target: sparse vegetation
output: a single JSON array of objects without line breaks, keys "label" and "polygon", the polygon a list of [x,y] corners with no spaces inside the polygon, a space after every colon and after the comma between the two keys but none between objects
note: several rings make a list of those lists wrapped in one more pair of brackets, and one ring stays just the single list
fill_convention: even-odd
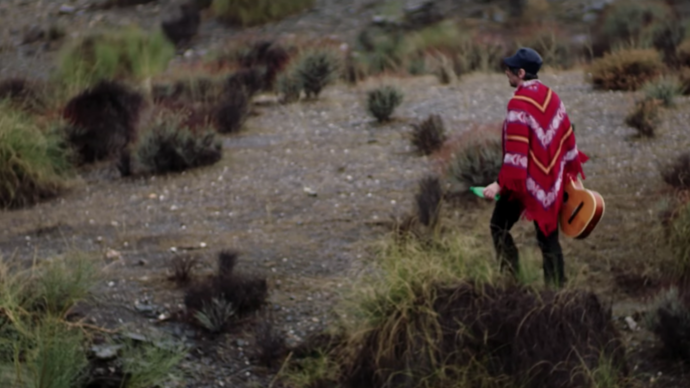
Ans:
[{"label": "sparse vegetation", "polygon": [[300,79],[296,76],[290,72],[285,72],[287,73],[280,74],[277,79],[277,91],[281,98],[281,102],[286,104],[295,102],[299,100],[302,90],[302,85]]},{"label": "sparse vegetation", "polygon": [[344,330],[350,336],[334,348],[323,350],[317,347],[307,356],[301,356],[289,370],[287,380],[295,386],[312,386],[346,384],[359,387],[415,386],[419,387],[462,386],[505,387],[512,382],[527,387],[557,387],[566,382],[578,386],[591,386],[595,379],[601,380],[602,366],[609,365],[608,377],[615,382],[624,379],[627,373],[621,341],[611,319],[611,313],[594,294],[581,291],[537,291],[521,285],[500,285],[493,262],[468,237],[440,236],[431,244],[408,240],[402,243],[391,242],[382,246],[374,263],[375,269],[358,279],[346,304]]},{"label": "sparse vegetation", "polygon": [[660,1],[623,0],[608,5],[597,29],[595,40],[595,50],[598,55],[607,50],[622,48],[643,48],[651,46],[653,42],[653,28],[657,22],[669,20],[672,18],[672,11],[667,5]]},{"label": "sparse vegetation", "polygon": [[659,53],[652,49],[635,49],[631,50],[619,50],[612,53],[607,53],[601,58],[594,60],[590,66],[589,71],[590,75],[589,79],[595,88],[607,90],[621,90],[632,91],[637,90],[646,83],[653,80],[662,74],[665,66],[662,61]]},{"label": "sparse vegetation", "polygon": [[237,132],[241,129],[249,114],[250,100],[246,93],[242,90],[233,89],[227,91],[223,96],[219,105],[216,109],[214,115],[214,121],[217,131],[221,133],[233,133]]},{"label": "sparse vegetation", "polygon": [[307,98],[317,98],[323,89],[328,85],[337,80],[341,67],[341,59],[335,52],[329,49],[322,49],[318,50],[309,50],[302,54],[297,60],[294,70],[294,74],[298,77]]},{"label": "sparse vegetation", "polygon": [[204,130],[194,131],[187,127],[180,125],[179,121],[173,116],[166,117],[164,116],[143,134],[140,140],[134,147],[132,154],[132,165],[134,170],[147,174],[162,174],[170,172],[180,172],[192,168],[214,164],[222,158],[222,147],[213,130],[208,128]]},{"label": "sparse vegetation", "polygon": [[675,98],[681,94],[682,90],[682,86],[677,78],[666,76],[647,83],[643,86],[642,90],[644,93],[646,98],[650,100],[660,100],[665,107],[673,107],[675,104]]},{"label": "sparse vegetation", "polygon": [[674,188],[684,190],[690,189],[690,152],[685,152],[666,165],[662,167],[662,177],[665,182]]},{"label": "sparse vegetation", "polygon": [[497,179],[503,160],[502,140],[500,136],[490,131],[484,131],[481,127],[479,130],[470,132],[468,138],[454,151],[448,164],[447,170],[448,176],[453,185],[455,190],[463,191],[468,190],[472,186],[485,186],[493,182]]},{"label": "sparse vegetation", "polygon": [[442,146],[446,139],[445,128],[442,118],[439,115],[433,114],[420,123],[413,124],[413,130],[411,138],[411,141],[414,147],[423,155],[428,155],[438,150]]},{"label": "sparse vegetation", "polygon": [[43,128],[31,117],[25,113],[12,108],[10,102],[0,102],[0,208],[16,208],[32,204],[55,196],[67,187],[67,182],[72,173],[70,162],[69,152],[63,144],[58,132]]},{"label": "sparse vegetation", "polygon": [[660,123],[660,107],[662,103],[660,100],[652,99],[644,99],[637,101],[633,109],[625,119],[625,123],[629,126],[637,130],[638,134],[645,137],[653,137],[657,128]]},{"label": "sparse vegetation", "polygon": [[284,18],[292,14],[308,9],[314,4],[314,0],[292,0],[288,1],[272,0],[257,0],[253,1],[241,0],[213,0],[212,9],[215,15],[220,19],[229,23],[245,26],[257,25]]},{"label": "sparse vegetation", "polygon": [[423,225],[433,228],[437,225],[440,217],[440,210],[443,197],[443,190],[440,179],[435,176],[429,176],[422,179],[419,183],[419,190],[415,197],[417,208],[417,214],[422,225]]},{"label": "sparse vegetation", "polygon": [[195,322],[210,332],[217,333],[223,330],[232,318],[238,318],[243,317],[250,313],[257,311],[263,306],[267,297],[268,290],[265,278],[235,271],[238,253],[230,251],[222,251],[218,257],[218,271],[216,275],[193,286],[185,293],[185,304],[188,312]]},{"label": "sparse vegetation", "polygon": [[388,121],[396,108],[403,102],[404,96],[399,88],[387,85],[369,91],[367,95],[367,109],[370,114],[380,122]]},{"label": "sparse vegetation", "polygon": [[175,49],[160,30],[149,34],[137,28],[128,28],[122,31],[87,36],[78,40],[66,47],[62,54],[56,78],[69,91],[82,89],[102,80],[131,79],[142,81],[164,70],[174,55]]},{"label": "sparse vegetation", "polygon": [[668,356],[685,361],[690,361],[690,295],[685,287],[672,286],[669,289],[662,291],[653,305],[651,310],[646,319],[646,324],[648,328],[656,334],[661,341],[664,350]]},{"label": "sparse vegetation", "polygon": [[269,368],[275,365],[277,360],[285,354],[287,347],[285,340],[285,336],[276,329],[272,318],[267,313],[257,325],[255,329],[255,338],[258,351],[258,359],[261,364]]},{"label": "sparse vegetation", "polygon": [[666,268],[669,274],[676,278],[685,279],[690,279],[690,239],[687,238],[690,236],[690,203],[686,203],[681,204],[674,218],[669,226],[668,242],[673,256],[672,264]]},{"label": "sparse vegetation", "polygon": [[[93,258],[78,252],[69,252],[61,257],[56,257],[29,268],[22,266],[10,267],[3,263],[0,267],[0,309],[3,313],[0,319],[0,371],[0,382],[4,386],[21,387],[25,386],[63,388],[85,387],[93,381],[89,375],[91,361],[87,355],[89,335],[84,335],[90,330],[79,322],[68,322],[66,315],[76,304],[87,299],[91,289],[99,279]],[[122,359],[115,360],[124,364],[124,373],[117,379],[109,380],[123,387],[148,387],[163,383],[168,377],[171,370],[184,355],[182,351],[164,352],[149,343],[135,350],[126,348]],[[130,350],[140,353],[138,357],[132,358]],[[143,376],[145,385],[137,385]]]},{"label": "sparse vegetation", "polygon": [[174,281],[179,285],[184,285],[189,283],[193,278],[193,274],[194,268],[199,261],[199,257],[195,255],[176,255],[171,262],[172,271],[173,273],[170,278]]}]

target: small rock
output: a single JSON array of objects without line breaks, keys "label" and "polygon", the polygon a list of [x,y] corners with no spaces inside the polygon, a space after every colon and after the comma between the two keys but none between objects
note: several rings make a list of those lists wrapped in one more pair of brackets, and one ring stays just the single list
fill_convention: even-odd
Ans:
[{"label": "small rock", "polygon": [[249,343],[241,339],[237,339],[236,341],[236,345],[239,347],[246,347],[248,344]]},{"label": "small rock", "polygon": [[140,266],[144,266],[148,264],[146,260],[144,259],[139,259],[137,263]]},{"label": "small rock", "polygon": [[129,339],[140,342],[145,342],[148,340],[147,339],[144,335],[137,333],[129,332],[127,332],[123,334],[123,336]]},{"label": "small rock", "polygon": [[59,13],[64,14],[71,14],[75,12],[76,11],[76,7],[68,5],[61,5],[59,9]]},{"label": "small rock", "polygon": [[106,360],[111,359],[116,357],[119,350],[123,348],[123,345],[95,345],[91,347],[91,351],[95,357],[102,360]]},{"label": "small rock", "polygon": [[121,258],[121,254],[120,252],[113,249],[108,249],[106,252],[106,258],[110,260],[116,260]]},{"label": "small rock", "polygon": [[308,195],[312,197],[316,197],[317,195],[316,191],[308,187],[304,187],[304,192]]},{"label": "small rock", "polygon": [[626,318],[625,316],[625,321],[631,331],[634,331],[638,329],[638,325],[637,324],[632,317],[628,316]]}]

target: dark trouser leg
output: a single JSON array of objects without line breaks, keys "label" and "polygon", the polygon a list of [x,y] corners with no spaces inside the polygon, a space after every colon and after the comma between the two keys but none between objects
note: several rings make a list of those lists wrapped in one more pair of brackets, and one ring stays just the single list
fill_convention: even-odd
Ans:
[{"label": "dark trouser leg", "polygon": [[549,285],[553,284],[557,287],[561,287],[565,281],[564,270],[564,261],[561,247],[559,241],[559,234],[557,229],[548,236],[547,236],[541,231],[536,223],[535,224],[537,238],[543,257],[543,267],[545,283]]},{"label": "dark trouser leg", "polygon": [[491,232],[496,253],[501,266],[501,270],[507,265],[509,271],[515,275],[519,269],[519,256],[517,248],[509,231],[519,219],[522,211],[522,208],[519,202],[509,200],[503,195],[496,203],[490,224]]}]

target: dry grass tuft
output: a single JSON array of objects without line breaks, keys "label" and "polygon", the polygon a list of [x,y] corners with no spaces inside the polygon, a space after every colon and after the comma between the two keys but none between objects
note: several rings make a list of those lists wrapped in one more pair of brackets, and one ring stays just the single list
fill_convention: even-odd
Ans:
[{"label": "dry grass tuft", "polygon": [[656,129],[660,123],[660,107],[663,103],[659,100],[655,99],[642,99],[644,100],[637,101],[633,109],[625,119],[625,123],[629,126],[637,130],[639,135],[645,137],[654,137]]},{"label": "dry grass tuft", "polygon": [[612,53],[608,53],[592,62],[587,71],[590,75],[589,80],[595,88],[606,90],[620,90],[631,91],[638,90],[646,83],[658,77],[664,72],[665,66],[659,53],[652,49],[633,49],[631,50],[619,50]]}]

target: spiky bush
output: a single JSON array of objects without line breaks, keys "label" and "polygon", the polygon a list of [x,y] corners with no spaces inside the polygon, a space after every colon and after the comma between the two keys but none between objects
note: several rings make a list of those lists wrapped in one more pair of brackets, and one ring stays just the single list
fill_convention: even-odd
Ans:
[{"label": "spiky bush", "polygon": [[218,333],[224,330],[232,318],[235,314],[235,310],[231,302],[221,298],[212,297],[210,302],[204,302],[202,308],[195,313],[195,317],[200,324],[207,330],[212,333]]},{"label": "spiky bush", "polygon": [[141,80],[151,77],[164,70],[175,53],[175,47],[168,40],[160,30],[150,34],[133,27],[124,30],[108,33],[90,35],[80,39],[65,48],[62,52],[56,78],[60,82],[65,85],[68,90],[81,89],[102,80],[109,80],[126,78],[130,79]]},{"label": "spiky bush", "polygon": [[228,89],[221,99],[221,101],[214,114],[214,122],[217,130],[221,133],[233,133],[239,131],[242,127],[248,116],[250,103],[249,98],[245,92],[241,89]]},{"label": "spiky bush", "polygon": [[662,343],[664,351],[670,356],[674,358],[686,361],[690,361],[690,292],[688,292],[687,286],[673,286],[660,294],[652,307],[650,312],[646,317],[645,323],[648,328],[655,333]]},{"label": "spiky bush", "polygon": [[[237,263],[237,253],[232,251],[222,251],[218,257],[218,272],[210,278],[191,287],[185,295],[184,300],[185,305],[194,322],[211,331],[217,329],[222,330],[231,318],[242,317],[259,310],[265,303],[268,292],[267,283],[265,278],[235,271],[235,267]],[[226,317],[223,325],[215,324],[224,320],[219,318]]]},{"label": "spiky bush", "polygon": [[677,157],[677,158],[663,167],[661,173],[663,180],[668,184],[675,188],[685,190],[690,189],[690,152],[685,152]]},{"label": "spiky bush", "polygon": [[240,91],[244,92],[248,96],[252,96],[264,88],[265,68],[261,67],[255,67],[251,68],[247,68],[241,69],[229,76],[226,82],[226,93],[236,93]]},{"label": "spiky bush", "polygon": [[0,101],[0,208],[16,208],[36,203],[41,200],[53,197],[66,188],[67,181],[71,175],[70,154],[68,150],[64,145],[59,132],[44,129],[33,119],[24,113],[12,108],[9,103]]},{"label": "spiky bush", "polygon": [[413,124],[413,130],[411,140],[413,146],[423,155],[428,155],[441,148],[446,139],[445,128],[442,118],[436,114],[432,114],[425,120],[420,123]]},{"label": "spiky bush", "polygon": [[341,59],[335,52],[329,49],[319,49],[315,50],[309,50],[305,52],[298,58],[294,70],[295,74],[299,79],[307,98],[317,98],[323,89],[328,85],[337,80],[341,67]]},{"label": "spiky bush", "polygon": [[500,136],[491,134],[478,133],[475,137],[470,138],[454,151],[448,164],[447,174],[450,180],[455,186],[461,190],[466,190],[473,186],[485,186],[496,181],[502,165],[503,158],[502,142]]},{"label": "spiky bush", "polygon": [[369,91],[367,95],[367,111],[380,122],[388,121],[395,110],[403,101],[404,95],[400,89],[394,86],[387,85]]},{"label": "spiky bush", "polygon": [[314,4],[314,0],[292,0],[288,1],[274,0],[213,0],[212,7],[213,12],[219,19],[229,23],[245,26],[257,25],[284,18],[290,15],[304,10],[309,8]]},{"label": "spiky bush", "polygon": [[637,101],[632,111],[628,115],[625,120],[625,123],[629,126],[637,130],[638,134],[645,137],[654,137],[656,129],[660,123],[660,107],[662,103],[660,100],[652,99],[643,99],[638,101]]},{"label": "spiky bush", "polygon": [[63,112],[64,117],[70,125],[66,129],[66,135],[69,142],[81,158],[81,162],[88,163],[116,156],[129,144],[136,140],[136,127],[144,102],[143,96],[139,93],[118,82],[102,81],[85,90],[68,102]]},{"label": "spiky bush", "polygon": [[633,91],[638,89],[647,82],[656,78],[662,74],[665,67],[660,55],[657,51],[650,49],[635,49],[631,50],[621,50],[611,53],[605,54],[603,58],[599,58],[593,61],[588,70],[590,74],[589,80],[595,88],[606,90],[620,90]]},{"label": "spiky bush", "polygon": [[683,41],[686,35],[686,27],[678,19],[669,19],[671,20],[660,21],[653,26],[652,37],[653,46],[663,54],[664,62],[671,67],[675,67],[679,65],[678,48]]},{"label": "spiky bush", "polygon": [[652,100],[660,100],[665,107],[671,107],[675,105],[675,98],[681,94],[682,90],[682,86],[678,78],[665,76],[646,83],[642,88],[646,98]]},{"label": "spiky bush", "polygon": [[422,225],[434,227],[438,224],[440,208],[443,197],[443,190],[440,179],[435,176],[429,176],[420,180],[418,191],[415,197],[417,208],[417,215]]},{"label": "spiky bush", "polygon": [[170,172],[180,172],[192,168],[214,164],[222,158],[222,144],[212,129],[193,131],[181,125],[173,118],[164,121],[161,119],[145,132],[132,151],[132,163],[136,171],[146,174],[162,174]]},{"label": "spiky bush", "polygon": [[286,103],[292,103],[298,101],[300,98],[301,93],[303,89],[300,78],[291,72],[286,72],[279,75],[276,83],[277,87],[277,91],[281,98],[281,102]]},{"label": "spiky bush", "polygon": [[272,318],[269,314],[265,314],[258,323],[255,328],[255,339],[258,350],[258,358],[260,363],[269,368],[275,365],[276,360],[280,358],[285,352],[287,348],[285,341],[285,336],[279,331],[278,331],[273,323]]},{"label": "spiky bush", "polygon": [[161,23],[161,28],[166,37],[176,46],[189,42],[197,33],[201,22],[201,18],[198,5],[191,3],[185,3],[180,6],[181,15],[178,19],[170,20],[166,20]]},{"label": "spiky bush", "polygon": [[237,54],[237,60],[242,68],[261,68],[265,69],[263,72],[264,76],[262,84],[268,90],[273,87],[277,76],[281,72],[285,69],[290,60],[290,53],[282,46],[276,43],[268,41],[259,41],[241,50]]}]

